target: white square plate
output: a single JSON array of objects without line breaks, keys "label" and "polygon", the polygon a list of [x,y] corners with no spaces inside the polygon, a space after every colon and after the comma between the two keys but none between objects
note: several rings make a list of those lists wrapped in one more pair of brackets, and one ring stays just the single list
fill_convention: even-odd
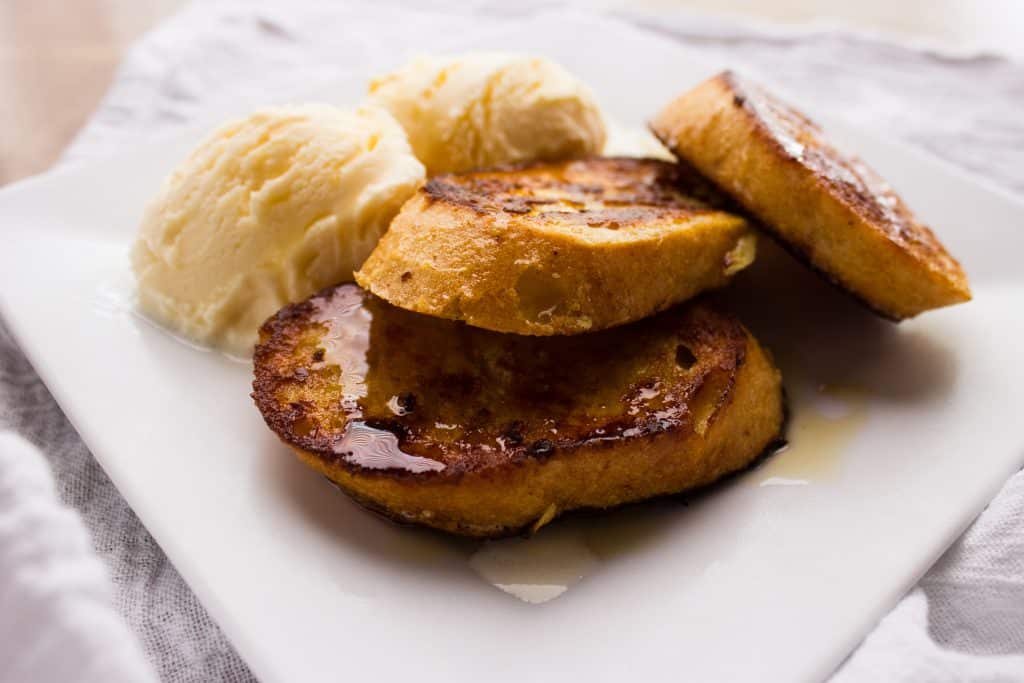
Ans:
[{"label": "white square plate", "polygon": [[[250,368],[183,345],[125,311],[119,294],[128,276],[126,256],[143,204],[196,138],[193,134],[110,161],[48,174],[0,193],[0,302],[5,317],[31,361],[121,492],[263,682],[371,678],[376,681],[551,680],[559,676],[592,680],[807,680],[825,678],[904,591],[908,589],[1024,461],[1023,399],[1024,279],[1016,264],[1024,249],[1023,206],[926,157],[833,125],[845,141],[888,177],[963,261],[975,287],[976,301],[896,326],[878,321],[772,250],[731,292],[751,328],[777,353],[787,378],[792,410],[791,448],[690,503],[664,502],[553,525],[534,539],[485,547],[388,524],[358,508],[291,457],[264,426],[249,397]],[[534,51],[561,61],[592,85],[607,110],[622,122],[639,126],[668,99],[724,65],[698,63],[686,51],[647,33],[597,19],[571,29],[545,20],[488,38],[488,46]],[[501,584],[531,584],[549,596],[572,584],[559,598],[538,605],[522,602],[482,580],[479,571]],[[350,103],[362,89],[361,79],[337,84],[328,100]]]}]

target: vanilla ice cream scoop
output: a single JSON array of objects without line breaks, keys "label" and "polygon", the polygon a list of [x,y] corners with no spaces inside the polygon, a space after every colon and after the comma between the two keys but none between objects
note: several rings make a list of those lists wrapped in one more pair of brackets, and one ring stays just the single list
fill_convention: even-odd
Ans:
[{"label": "vanilla ice cream scoop", "polygon": [[405,128],[414,151],[430,174],[460,171],[506,163],[539,160],[554,160],[601,153],[606,137],[603,119],[590,90],[561,66],[545,59],[512,54],[479,53],[464,56],[421,58],[371,83],[367,101],[388,109]]},{"label": "vanilla ice cream scoop", "polygon": [[263,321],[287,303],[302,300],[325,286],[351,279],[399,209],[424,180],[424,167],[414,156],[402,127],[384,110],[370,108],[348,111],[319,104],[264,110],[221,127],[203,141],[169,177],[145,213],[132,256],[142,311],[157,321],[193,339],[239,355],[249,355]]}]

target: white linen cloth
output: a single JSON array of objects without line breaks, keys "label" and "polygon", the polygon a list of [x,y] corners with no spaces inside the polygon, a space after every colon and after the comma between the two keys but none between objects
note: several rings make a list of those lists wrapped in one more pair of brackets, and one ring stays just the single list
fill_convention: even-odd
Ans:
[{"label": "white linen cloth", "polygon": [[[543,11],[563,11],[547,3],[448,2],[430,7],[381,0],[349,3],[239,2],[196,3],[161,25],[130,50],[105,101],[67,153],[70,161],[113,153],[197,120],[230,98],[250,103],[353,70],[364,74],[380,63],[418,52],[458,48],[463,36],[493,30]],[[957,57],[897,46],[872,37],[829,30],[795,33],[702,18],[681,12],[646,15],[620,10],[614,16],[758,74],[765,74],[822,111],[835,110],[868,130],[921,147],[1011,190],[1024,191],[1024,67],[992,56]],[[114,581],[117,605],[164,681],[248,681],[252,676],[104,474],[0,324],[0,429],[11,428],[43,447],[53,469],[60,498],[80,512]],[[834,681],[1024,681],[1024,475],[1018,473],[974,525],[876,629],[835,675]],[[0,633],[12,627],[6,601],[0,612]],[[10,655],[8,643],[0,638],[0,662]],[[0,498],[0,524],[9,514]],[[0,592],[7,588],[7,575],[0,575]]]},{"label": "white linen cloth", "polygon": [[133,635],[113,606],[111,585],[106,569],[93,551],[89,535],[78,514],[58,502],[47,464],[35,448],[11,432],[0,433],[0,602],[3,612],[0,623],[0,680],[40,683],[143,683],[157,680]]}]

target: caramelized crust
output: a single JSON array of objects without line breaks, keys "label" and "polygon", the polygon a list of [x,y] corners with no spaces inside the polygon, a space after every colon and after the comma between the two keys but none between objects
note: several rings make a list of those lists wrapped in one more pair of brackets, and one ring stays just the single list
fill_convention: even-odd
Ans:
[{"label": "caramelized crust", "polygon": [[757,343],[736,319],[698,303],[676,308],[642,322],[594,334],[543,339],[499,334],[400,310],[352,285],[342,285],[303,303],[287,307],[264,324],[255,354],[254,398],[269,427],[305,461],[363,503],[398,520],[474,536],[497,536],[523,531],[574,508],[603,508],[705,485],[748,464],[779,436],[782,420],[781,377]]},{"label": "caramelized crust", "polygon": [[515,166],[433,178],[404,208],[355,278],[364,288],[402,308],[498,331],[534,335],[563,335],[603,329],[642,318],[725,282],[754,259],[754,235],[745,220],[714,207],[711,186],[680,166],[652,159],[593,158],[576,161]]},{"label": "caramelized crust", "polygon": [[842,153],[826,140],[821,129],[808,118],[754,84],[726,71],[679,97],[651,122],[651,129],[673,153],[712,180],[752,214],[794,254],[884,316],[897,321],[934,308],[970,300],[970,292],[965,273],[928,227],[919,222],[891,186],[856,157]]}]

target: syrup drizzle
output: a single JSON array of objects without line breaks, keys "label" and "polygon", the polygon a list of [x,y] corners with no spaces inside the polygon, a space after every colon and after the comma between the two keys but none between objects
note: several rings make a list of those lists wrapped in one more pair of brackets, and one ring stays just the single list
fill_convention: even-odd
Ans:
[{"label": "syrup drizzle", "polygon": [[[342,404],[348,419],[345,430],[340,437],[331,447],[334,453],[354,464],[373,470],[398,469],[416,473],[444,470],[445,464],[428,458],[412,455],[401,450],[398,436],[390,431],[373,427],[362,421],[363,414],[358,402],[367,396],[366,376],[369,370],[367,360],[372,312],[362,304],[362,297],[358,289],[351,287],[338,287],[327,296],[317,297],[312,300],[315,311],[313,320],[324,325],[327,331],[319,343],[324,352],[323,359],[314,365],[314,369],[332,365],[339,366]],[[398,397],[395,397],[395,410],[398,411]]]},{"label": "syrup drizzle", "polygon": [[392,432],[374,428],[360,421],[350,421],[340,439],[331,447],[334,452],[352,462],[368,469],[401,469],[416,473],[442,470],[446,466],[438,461],[405,453],[399,447],[398,437]]},{"label": "syrup drizzle", "polygon": [[363,417],[358,402],[367,395],[366,376],[369,370],[366,358],[369,345],[369,335],[372,313],[361,305],[362,299],[357,289],[350,287],[341,287],[333,290],[327,297],[316,297],[311,301],[316,310],[313,320],[324,325],[327,331],[319,342],[324,351],[323,360],[314,365],[312,369],[318,369],[334,364],[339,367],[343,406],[350,417],[357,419]]},{"label": "syrup drizzle", "polygon": [[[414,337],[403,334],[402,317],[387,322],[380,308],[365,304],[356,288],[343,287],[314,301],[315,319],[325,327],[320,365],[338,365],[348,421],[346,431],[330,446],[337,456],[372,470],[399,469],[420,475],[445,469],[444,463],[402,451],[402,434],[379,428],[392,422],[415,427],[417,418],[440,430],[462,430],[467,417],[456,411],[458,391],[450,396],[430,390],[444,382],[457,386],[462,375],[437,373],[430,366],[447,336],[428,334],[431,322]],[[614,519],[575,519],[545,528],[530,538],[483,542],[467,557],[469,568],[490,586],[526,603],[539,604],[558,598],[621,554],[637,552],[648,539],[666,532],[676,515],[658,507],[618,512]],[[790,428],[790,448],[769,461],[754,485],[790,488],[798,496],[801,488],[827,482],[834,474],[846,445],[855,435],[864,419],[863,399],[854,391],[799,381],[796,402],[800,407]],[[646,414],[655,420],[632,424],[622,431],[596,428],[594,440],[615,440],[639,434],[648,423],[682,419],[671,387],[657,381],[633,387],[625,397],[627,414]],[[554,423],[533,415],[522,424],[513,423],[473,445],[482,453],[521,447],[524,441],[552,446]],[[525,365],[538,368],[537,385],[524,395],[495,393],[501,401],[515,401],[516,414],[527,412],[538,390],[547,394],[565,380],[558,372],[581,350],[571,345],[549,359]],[[395,372],[396,348],[416,359],[417,349],[426,349],[423,358],[400,367],[414,374],[415,382],[388,382],[388,372]],[[483,333],[470,330],[458,338],[471,355],[475,347],[491,349]],[[514,359],[537,357],[532,346],[518,351]],[[380,347],[371,355],[371,323],[374,328],[373,344],[403,344]],[[386,367],[374,363],[379,356],[390,360]],[[603,398],[591,409],[606,408]],[[415,384],[425,378],[430,389]],[[448,406],[435,415],[432,407]],[[481,391],[466,381],[467,390]]]},{"label": "syrup drizzle", "polygon": [[798,394],[798,406],[787,431],[787,445],[776,453],[763,471],[770,476],[760,482],[759,486],[798,486],[827,481],[837,476],[842,462],[841,456],[863,427],[868,417],[867,398],[852,387],[829,385],[820,385],[815,387],[798,386],[794,393]]}]

